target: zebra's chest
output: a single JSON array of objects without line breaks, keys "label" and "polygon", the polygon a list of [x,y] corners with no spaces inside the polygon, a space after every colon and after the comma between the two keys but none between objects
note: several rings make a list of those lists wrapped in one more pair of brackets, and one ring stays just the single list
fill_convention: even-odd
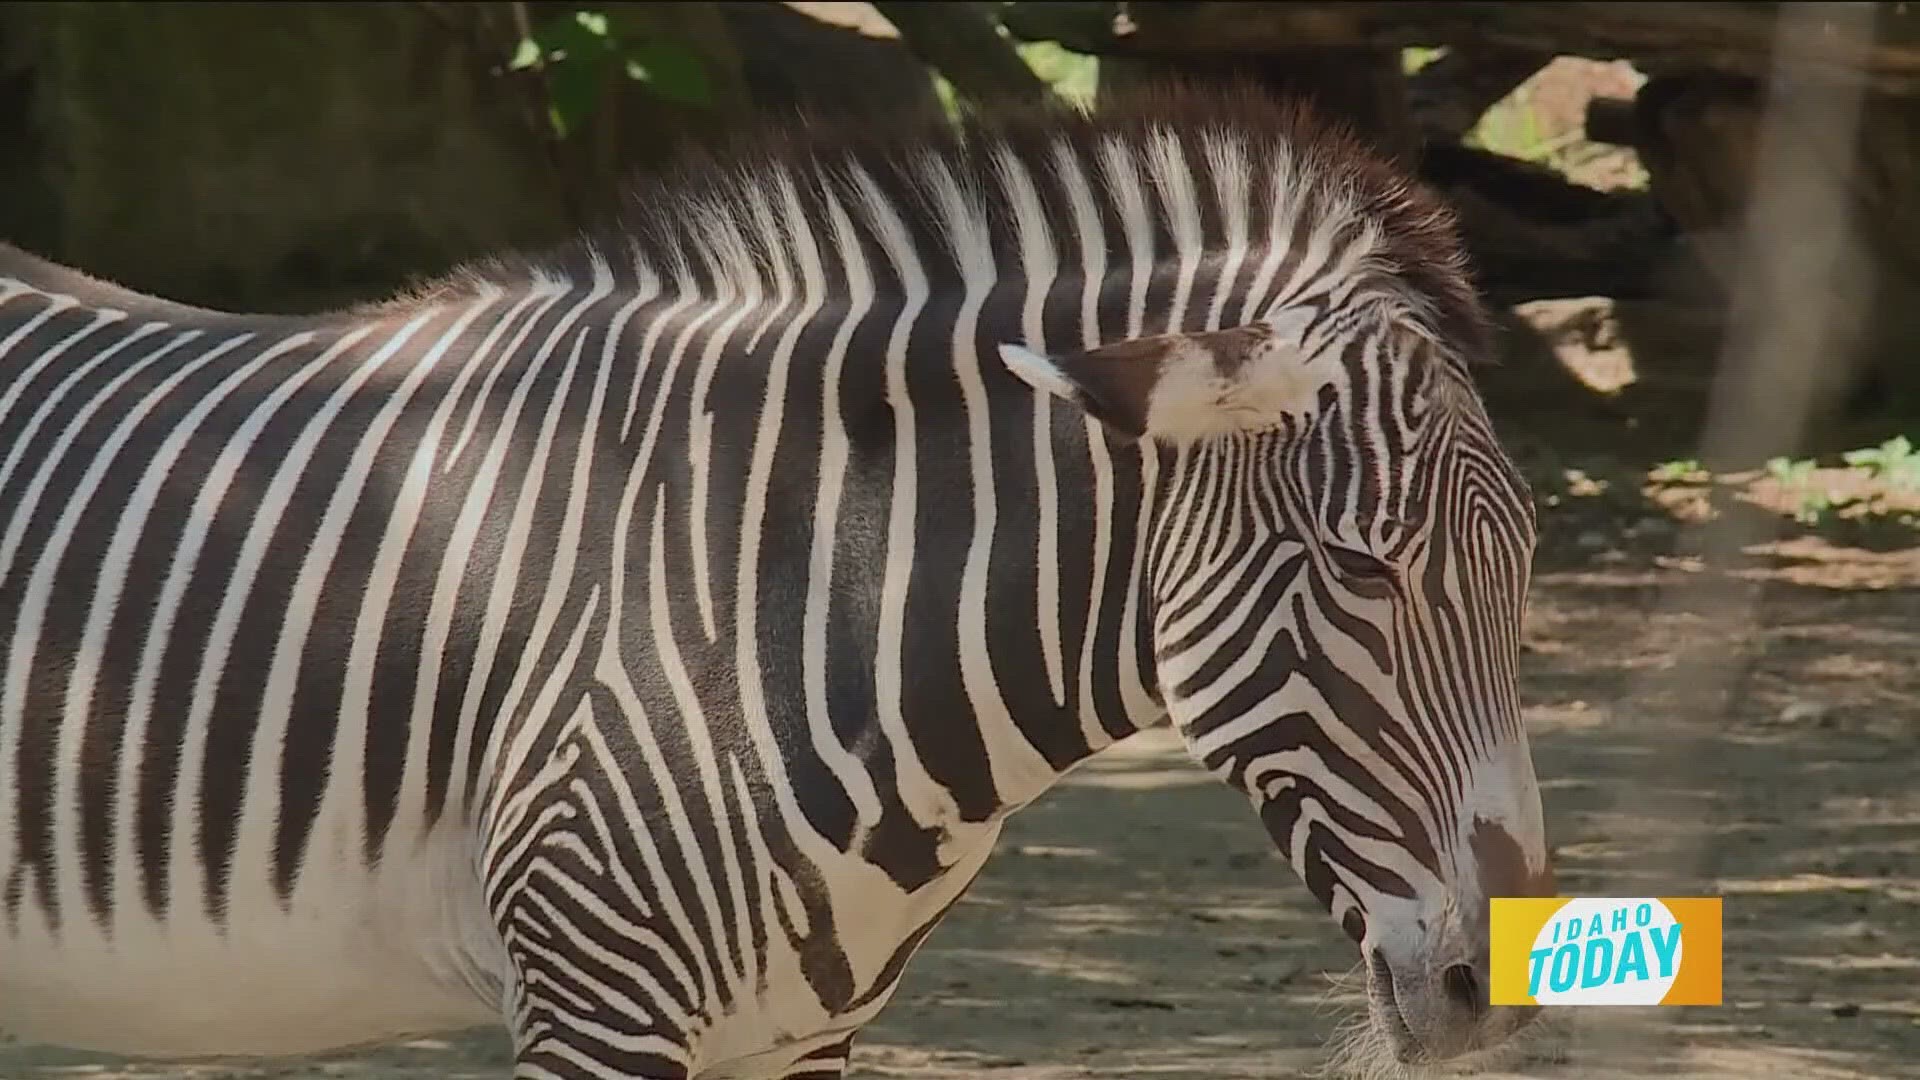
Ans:
[{"label": "zebra's chest", "polygon": [[461,888],[453,844],[429,844],[426,859],[384,873],[352,865],[318,866],[288,906],[237,901],[218,926],[196,905],[157,919],[144,910],[116,910],[107,924],[69,920],[54,928],[30,905],[15,926],[0,925],[0,1031],[22,1040],[133,1055],[171,1057],[281,1055],[317,1052],[413,1034],[498,1022],[500,1013],[481,993],[500,978],[497,945],[490,945],[478,888]]},{"label": "zebra's chest", "polygon": [[931,880],[908,892],[884,888],[876,879],[873,865],[854,856],[818,863],[835,912],[835,949],[847,960],[852,1000],[836,1008],[802,989],[808,985],[805,960],[796,950],[771,949],[758,992],[740,999],[698,1038],[695,1080],[769,1080],[787,1075],[794,1062],[809,1052],[854,1033],[878,1015],[892,997],[914,952],[970,887],[994,849],[1001,823],[989,822],[958,830],[950,849],[956,861]]}]

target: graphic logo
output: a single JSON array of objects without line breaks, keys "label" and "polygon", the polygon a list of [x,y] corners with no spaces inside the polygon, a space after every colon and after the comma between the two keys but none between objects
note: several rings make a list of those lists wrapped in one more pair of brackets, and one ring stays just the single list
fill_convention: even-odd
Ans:
[{"label": "graphic logo", "polygon": [[1491,971],[1490,1002],[1495,1005],[1720,1005],[1722,996],[1721,898],[1554,898],[1495,898],[1490,901]]}]

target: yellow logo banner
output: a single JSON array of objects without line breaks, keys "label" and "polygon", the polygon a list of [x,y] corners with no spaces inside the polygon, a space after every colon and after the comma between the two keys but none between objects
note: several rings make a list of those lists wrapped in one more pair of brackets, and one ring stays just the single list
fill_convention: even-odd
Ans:
[{"label": "yellow logo banner", "polygon": [[1491,1004],[1498,1005],[1718,1005],[1722,1004],[1722,899],[1717,897],[1617,898],[1502,898],[1490,900]]}]

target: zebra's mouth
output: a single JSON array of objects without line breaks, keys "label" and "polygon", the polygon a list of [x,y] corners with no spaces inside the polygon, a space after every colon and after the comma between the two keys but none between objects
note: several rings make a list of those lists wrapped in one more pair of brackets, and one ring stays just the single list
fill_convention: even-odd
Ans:
[{"label": "zebra's mouth", "polygon": [[1396,1057],[1403,1064],[1422,1060],[1425,1055],[1419,1040],[1415,1037],[1401,1010],[1394,986],[1392,971],[1381,951],[1375,948],[1368,955],[1369,988],[1375,1023],[1386,1032]]}]

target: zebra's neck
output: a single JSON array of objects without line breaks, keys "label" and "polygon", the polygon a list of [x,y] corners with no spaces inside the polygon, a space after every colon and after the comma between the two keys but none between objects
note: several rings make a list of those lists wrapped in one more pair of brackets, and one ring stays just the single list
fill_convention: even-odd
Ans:
[{"label": "zebra's neck", "polygon": [[[722,295],[607,261],[596,289],[561,285],[536,318],[555,328],[575,308],[574,329],[531,332],[557,339],[547,358],[612,356],[609,372],[580,359],[568,367],[577,424],[600,432],[590,467],[600,494],[570,544],[605,567],[605,649],[595,669],[631,726],[674,713],[699,718],[682,752],[701,759],[723,747],[758,748],[769,787],[787,796],[837,848],[886,847],[907,880],[939,870],[938,836],[949,823],[991,821],[1031,800],[1082,759],[1161,715],[1153,687],[1148,605],[1143,598],[1148,517],[1163,465],[1153,449],[1115,440],[1080,414],[1020,384],[994,365],[993,344],[1019,337],[1030,284],[1002,279],[952,304],[890,298]],[[737,688],[740,715],[705,706],[699,688],[722,681]],[[601,405],[585,384],[606,379]],[[537,387],[550,377],[522,372]]]}]

